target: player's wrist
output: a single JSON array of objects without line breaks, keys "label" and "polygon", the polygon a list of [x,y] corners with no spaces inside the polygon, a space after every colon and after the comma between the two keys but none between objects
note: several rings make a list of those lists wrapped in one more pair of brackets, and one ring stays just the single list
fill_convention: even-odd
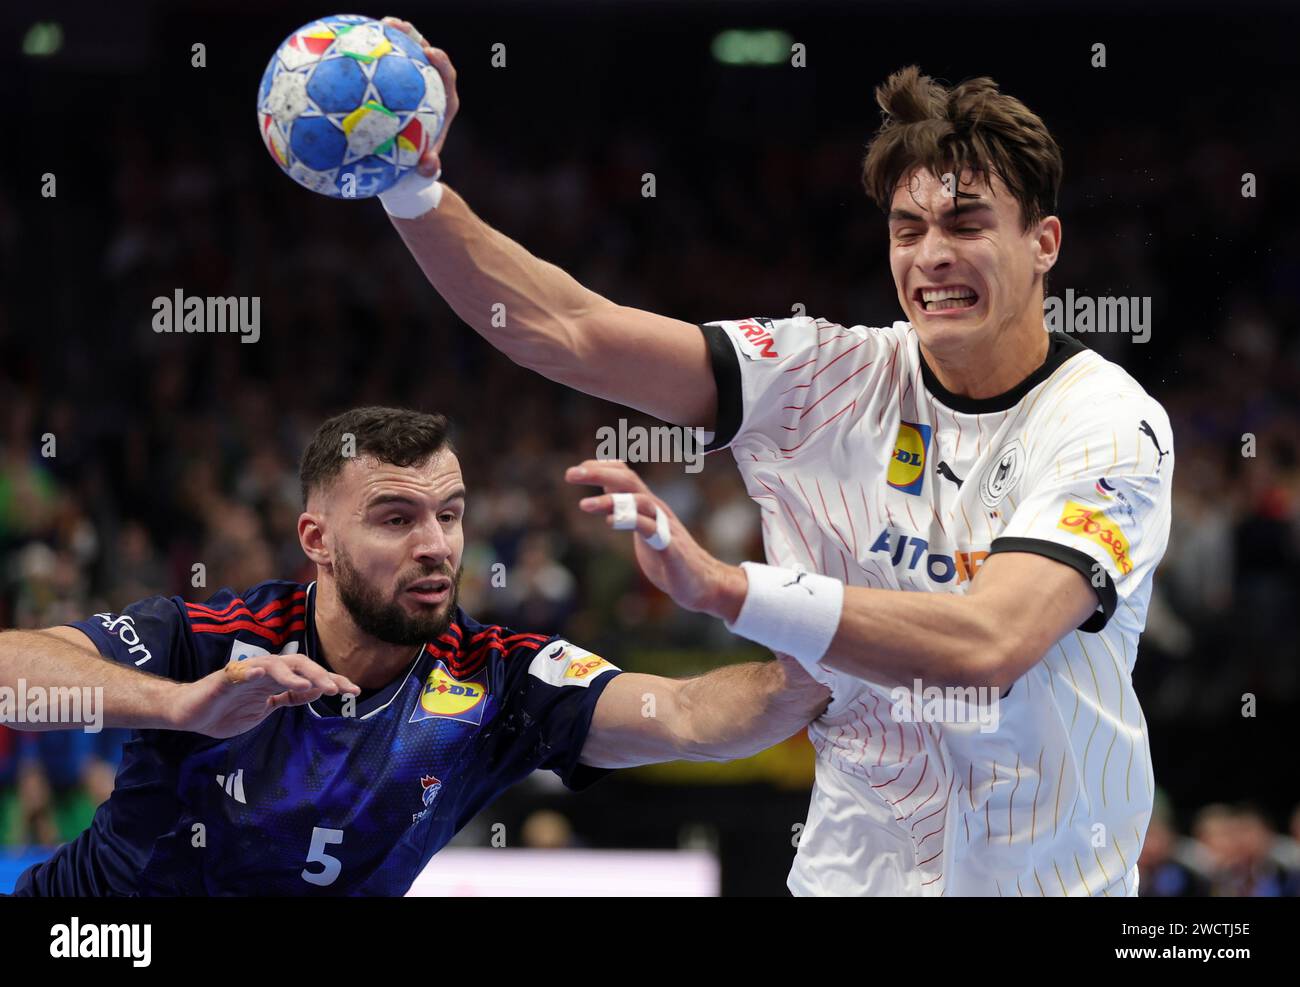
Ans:
[{"label": "player's wrist", "polygon": [[748,579],[743,568],[718,561],[711,578],[712,588],[708,595],[696,609],[720,619],[729,624],[735,621],[741,612],[747,591]]},{"label": "player's wrist", "polygon": [[414,220],[439,207],[442,198],[443,186],[438,180],[441,174],[440,168],[434,176],[425,176],[413,170],[387,190],[379,194],[378,198],[385,211],[393,218]]},{"label": "player's wrist", "polygon": [[829,648],[838,627],[843,606],[844,586],[839,580],[809,572],[800,567],[790,569],[746,562],[741,567],[747,584],[743,602],[735,618],[727,623],[728,629],[738,635],[794,658],[810,670],[816,667]]}]

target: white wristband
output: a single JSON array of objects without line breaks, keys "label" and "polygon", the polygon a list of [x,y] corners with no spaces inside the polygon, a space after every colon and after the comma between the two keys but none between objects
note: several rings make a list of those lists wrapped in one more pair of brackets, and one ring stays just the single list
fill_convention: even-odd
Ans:
[{"label": "white wristband", "polygon": [[440,176],[426,177],[413,170],[387,190],[378,196],[380,202],[389,215],[401,219],[415,219],[438,207],[442,196],[443,186],[436,180]]},{"label": "white wristband", "polygon": [[814,669],[829,647],[839,624],[843,604],[844,586],[839,580],[809,572],[798,566],[794,570],[745,561],[742,566],[747,575],[748,589],[740,613],[735,621],[726,625],[734,633],[798,660],[805,668]]}]

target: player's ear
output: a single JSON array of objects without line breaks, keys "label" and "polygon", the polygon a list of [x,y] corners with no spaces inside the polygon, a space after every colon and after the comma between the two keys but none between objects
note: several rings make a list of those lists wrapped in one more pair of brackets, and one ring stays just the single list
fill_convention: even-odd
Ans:
[{"label": "player's ear", "polygon": [[298,534],[301,547],[309,560],[318,565],[328,565],[332,560],[331,555],[325,544],[325,533],[322,519],[316,514],[304,511],[298,519]]},{"label": "player's ear", "polygon": [[1037,224],[1034,232],[1036,253],[1033,271],[1038,274],[1045,274],[1053,268],[1058,258],[1061,245],[1062,226],[1058,216],[1047,216]]}]

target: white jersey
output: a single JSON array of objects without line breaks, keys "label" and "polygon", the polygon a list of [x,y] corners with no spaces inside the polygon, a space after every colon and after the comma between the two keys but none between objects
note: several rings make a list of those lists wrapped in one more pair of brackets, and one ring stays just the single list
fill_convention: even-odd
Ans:
[{"label": "white jersey", "polygon": [[1145,720],[1130,680],[1140,632],[1144,629],[1153,573],[1166,547],[1170,523],[1172,439],[1167,415],[1125,371],[1061,333],[1052,335],[1046,364],[1006,395],[980,401],[948,393],[921,359],[917,336],[906,321],[887,328],[846,327],[811,318],[730,320],[704,326],[718,384],[719,412],[712,448],[731,447],[749,492],[760,508],[768,563],[804,567],[860,587],[964,594],[990,552],[1035,552],[1076,568],[1098,589],[1098,609],[1080,628],[1065,635],[1000,699],[998,729],[984,732],[976,722],[907,722],[891,713],[891,688],[827,669],[818,674],[834,695],[826,712],[808,728],[818,756],[810,810],[788,883],[795,894],[1135,895],[1138,859],[1152,807],[1154,784]]}]

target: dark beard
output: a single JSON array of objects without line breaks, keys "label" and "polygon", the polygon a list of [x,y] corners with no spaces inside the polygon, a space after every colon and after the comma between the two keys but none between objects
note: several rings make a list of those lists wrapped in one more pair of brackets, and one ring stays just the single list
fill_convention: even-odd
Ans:
[{"label": "dark beard", "polygon": [[[395,600],[385,600],[377,590],[365,582],[351,563],[346,553],[340,550],[336,553],[335,568],[336,587],[341,601],[358,627],[368,635],[389,644],[408,646],[421,645],[435,640],[449,628],[457,608],[459,587],[463,566],[453,575],[450,594],[443,608],[426,616],[410,617]],[[451,575],[444,569],[439,571],[421,573],[417,579],[432,575]]]}]

